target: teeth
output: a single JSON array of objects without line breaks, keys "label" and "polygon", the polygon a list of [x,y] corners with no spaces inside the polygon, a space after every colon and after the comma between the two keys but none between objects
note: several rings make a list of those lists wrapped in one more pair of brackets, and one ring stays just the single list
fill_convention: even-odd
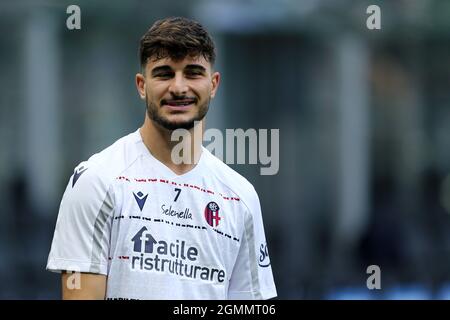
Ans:
[{"label": "teeth", "polygon": [[171,102],[168,104],[175,106],[184,106],[189,105],[192,103],[190,102],[185,102],[179,103],[175,102]]}]

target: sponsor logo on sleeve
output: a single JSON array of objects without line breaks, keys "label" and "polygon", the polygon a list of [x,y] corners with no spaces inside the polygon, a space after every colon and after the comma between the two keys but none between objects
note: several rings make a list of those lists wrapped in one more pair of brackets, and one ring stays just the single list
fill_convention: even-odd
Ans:
[{"label": "sponsor logo on sleeve", "polygon": [[259,252],[260,250],[259,261],[259,266],[262,267],[268,267],[270,266],[270,262],[268,250],[267,244],[265,243],[266,244],[261,244],[260,247]]},{"label": "sponsor logo on sleeve", "polygon": [[72,188],[73,188],[77,181],[80,177],[88,168],[83,166],[80,167],[75,169],[73,176],[72,183]]}]

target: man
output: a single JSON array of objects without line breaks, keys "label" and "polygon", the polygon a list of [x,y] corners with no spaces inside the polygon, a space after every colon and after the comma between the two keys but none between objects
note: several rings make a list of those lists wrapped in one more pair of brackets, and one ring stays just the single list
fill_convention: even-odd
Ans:
[{"label": "man", "polygon": [[[201,145],[201,135],[195,140],[195,130],[201,130],[211,99],[215,96],[220,80],[220,73],[212,71],[215,58],[214,45],[209,35],[199,23],[183,18],[170,18],[156,22],[141,39],[140,46],[141,73],[136,74],[136,85],[140,96],[146,103],[146,113],[143,126],[138,130],[120,139],[76,168],[63,196],[47,266],[48,270],[62,272],[63,299],[266,299],[277,296],[269,260],[258,196],[250,183],[215,157]],[[180,142],[170,139],[176,129],[184,129],[182,156],[188,155],[193,160],[180,163],[173,155],[174,146]],[[72,278],[77,275],[81,278],[79,283]],[[81,274],[72,274],[66,271],[77,271]]]}]

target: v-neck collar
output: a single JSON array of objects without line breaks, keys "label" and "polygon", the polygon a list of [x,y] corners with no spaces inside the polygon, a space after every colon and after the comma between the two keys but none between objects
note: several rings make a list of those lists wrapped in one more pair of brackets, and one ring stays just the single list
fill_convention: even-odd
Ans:
[{"label": "v-neck collar", "polygon": [[144,157],[150,160],[158,169],[161,172],[167,177],[171,179],[183,179],[195,175],[199,171],[200,171],[204,164],[205,159],[207,150],[201,145],[201,154],[198,163],[191,169],[187,172],[180,175],[176,173],[163,163],[155,157],[153,155],[149,149],[144,143],[139,128],[135,133],[137,141]]}]

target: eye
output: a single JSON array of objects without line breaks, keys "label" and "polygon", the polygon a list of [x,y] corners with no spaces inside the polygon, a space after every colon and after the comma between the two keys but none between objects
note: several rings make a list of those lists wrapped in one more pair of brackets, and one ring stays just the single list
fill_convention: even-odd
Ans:
[{"label": "eye", "polygon": [[156,78],[167,79],[171,77],[172,77],[173,74],[168,72],[166,73],[160,73],[155,75]]},{"label": "eye", "polygon": [[188,71],[187,73],[186,71],[186,76],[191,77],[199,77],[203,75],[202,72],[198,71]]}]

